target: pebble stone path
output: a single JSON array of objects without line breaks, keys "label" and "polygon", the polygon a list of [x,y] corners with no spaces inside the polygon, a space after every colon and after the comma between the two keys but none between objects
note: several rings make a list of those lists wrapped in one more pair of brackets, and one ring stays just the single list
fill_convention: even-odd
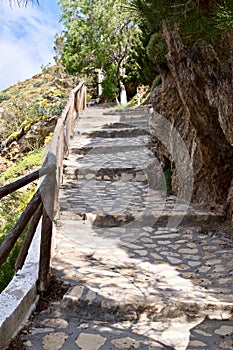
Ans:
[{"label": "pebble stone path", "polygon": [[[71,143],[69,155],[65,162],[63,183],[60,198],[60,212],[55,239],[55,255],[52,263],[54,275],[71,286],[61,301],[52,303],[49,308],[36,315],[29,325],[29,333],[24,335],[25,345],[24,349],[41,350],[108,350],[207,349],[233,349],[233,321],[232,317],[233,301],[233,240],[229,231],[225,231],[220,223],[222,216],[191,207],[187,208],[184,203],[176,203],[175,196],[168,196],[163,189],[164,180],[158,163],[151,153],[147,110],[139,109],[128,111],[114,111],[97,106],[88,108],[82,115]],[[174,219],[180,224],[172,227],[169,223]]]}]

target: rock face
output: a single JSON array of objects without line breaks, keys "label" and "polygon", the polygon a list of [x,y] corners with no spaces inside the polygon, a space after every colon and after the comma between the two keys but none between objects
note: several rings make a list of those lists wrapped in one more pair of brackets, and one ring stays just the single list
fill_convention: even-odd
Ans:
[{"label": "rock face", "polygon": [[[14,161],[18,159],[24,155],[28,152],[35,148],[44,147],[45,138],[49,136],[53,132],[56,125],[57,120],[58,116],[54,116],[43,120],[39,121],[33,125],[31,127],[28,131],[24,131],[23,129],[18,133],[16,137],[9,140],[7,140],[0,145],[0,157],[3,157],[7,161]],[[5,170],[0,165],[0,169]]]},{"label": "rock face", "polygon": [[[194,182],[193,186],[192,201],[213,210],[221,208],[232,215],[233,211],[233,191],[232,187],[233,161],[233,101],[232,96],[233,74],[229,52],[225,53],[220,46],[217,50],[211,46],[191,48],[187,48],[176,30],[165,28],[164,35],[166,39],[168,50],[166,58],[167,62],[161,69],[162,85],[152,92],[151,100],[154,111],[152,115],[152,122],[157,118],[159,113],[170,122],[171,130],[175,127],[185,142],[192,162]],[[174,160],[161,143],[153,137],[153,148],[157,157],[170,161],[173,168],[173,189],[176,193],[179,186],[178,172],[175,168]],[[232,48],[232,43],[227,37],[223,40],[228,40],[227,47]]]}]

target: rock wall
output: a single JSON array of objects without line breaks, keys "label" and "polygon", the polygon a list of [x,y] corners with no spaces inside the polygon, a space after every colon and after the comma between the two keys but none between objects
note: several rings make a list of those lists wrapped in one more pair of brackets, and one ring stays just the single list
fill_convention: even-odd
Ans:
[{"label": "rock wall", "polygon": [[[230,59],[229,51],[227,52],[219,45],[218,49],[211,46],[189,48],[184,45],[177,30],[171,30],[165,27],[163,32],[167,43],[168,51],[166,58],[167,63],[160,67],[160,72],[163,84],[152,92],[151,100],[154,111],[152,115],[152,121],[157,118],[157,112],[171,122],[171,129],[175,127],[184,140],[191,157],[194,177],[194,184],[192,198],[192,202],[213,210],[222,209],[229,213],[233,214],[233,191],[232,187],[233,161],[233,100],[232,96],[233,78],[232,63]],[[179,187],[179,181],[175,167],[174,161],[168,151],[153,137],[153,147],[156,157],[170,159],[173,169],[173,189],[175,193]],[[225,47],[233,49],[233,45],[229,38],[224,37]]]}]

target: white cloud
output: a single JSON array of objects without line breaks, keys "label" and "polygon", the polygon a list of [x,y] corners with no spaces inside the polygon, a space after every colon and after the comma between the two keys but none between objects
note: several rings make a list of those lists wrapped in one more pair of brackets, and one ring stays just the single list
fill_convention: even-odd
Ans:
[{"label": "white cloud", "polygon": [[[32,76],[40,71],[42,65],[46,65],[53,62],[54,50],[53,51],[54,41],[54,35],[61,30],[61,26],[58,21],[56,11],[52,11],[44,2],[44,7],[35,5],[28,5],[27,8],[14,6],[11,9],[7,3],[0,0],[0,90]],[[56,1],[50,0],[50,5],[56,6]]]}]

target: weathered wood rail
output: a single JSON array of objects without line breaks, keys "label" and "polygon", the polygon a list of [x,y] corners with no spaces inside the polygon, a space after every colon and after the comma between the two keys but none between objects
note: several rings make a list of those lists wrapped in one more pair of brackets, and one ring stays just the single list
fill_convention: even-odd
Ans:
[{"label": "weathered wood rail", "polygon": [[38,284],[39,293],[47,290],[49,280],[50,261],[53,221],[59,209],[58,201],[60,184],[62,180],[63,166],[63,159],[67,152],[71,136],[72,136],[74,123],[78,117],[80,112],[86,107],[86,89],[85,82],[82,81],[78,86],[71,91],[68,101],[61,115],[58,119],[48,151],[41,169],[30,174],[12,183],[6,185],[0,188],[0,199],[30,183],[38,179],[40,180],[36,192],[20,217],[11,230],[5,238],[0,247],[0,268],[7,259],[15,244],[29,223],[29,227],[16,262],[17,271],[23,267],[29,249],[39,222],[42,219],[41,232],[40,259],[39,263]]}]

